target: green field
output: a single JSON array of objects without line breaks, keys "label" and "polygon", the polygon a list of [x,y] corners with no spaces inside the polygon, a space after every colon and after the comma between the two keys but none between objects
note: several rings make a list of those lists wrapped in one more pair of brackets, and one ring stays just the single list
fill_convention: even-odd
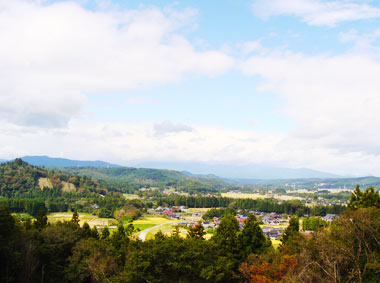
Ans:
[{"label": "green field", "polygon": [[135,229],[139,229],[140,230],[139,232],[152,227],[156,226],[156,224],[133,224],[133,225]]}]

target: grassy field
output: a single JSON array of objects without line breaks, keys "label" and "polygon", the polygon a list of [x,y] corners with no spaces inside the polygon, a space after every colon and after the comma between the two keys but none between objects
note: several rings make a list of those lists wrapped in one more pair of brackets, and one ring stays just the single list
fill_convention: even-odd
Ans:
[{"label": "grassy field", "polygon": [[[221,193],[222,197],[234,198],[247,199],[259,199],[272,198],[272,196],[258,194],[242,193]],[[274,196],[273,198],[277,199],[286,200],[301,199],[300,197],[292,196],[283,195],[279,196]]]},{"label": "grassy field", "polygon": [[149,228],[156,226],[156,224],[133,224],[133,225],[135,229],[140,229],[138,230],[142,231]]},{"label": "grassy field", "polygon": [[[118,221],[114,219],[106,218],[98,218],[98,216],[87,213],[79,213],[79,220],[80,220],[79,224],[81,225],[85,222],[87,222],[91,228],[94,226],[102,226],[117,225]],[[53,213],[48,215],[48,222],[53,224],[58,222],[59,221],[70,221],[72,217],[72,213],[70,212],[60,212],[58,213]]]}]

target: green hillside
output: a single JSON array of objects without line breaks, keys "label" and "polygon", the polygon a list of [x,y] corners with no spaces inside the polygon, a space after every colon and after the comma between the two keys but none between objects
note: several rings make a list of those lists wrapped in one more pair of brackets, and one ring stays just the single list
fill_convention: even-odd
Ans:
[{"label": "green hillside", "polygon": [[97,180],[103,180],[111,184],[115,184],[126,185],[124,184],[134,185],[134,187],[153,186],[160,187],[169,186],[188,191],[214,191],[229,187],[228,184],[220,179],[211,177],[199,177],[189,176],[183,173],[177,171],[158,169],[136,168],[131,167],[109,168],[85,167],[61,167],[55,169],[65,173],[91,177]]},{"label": "green hillside", "polygon": [[45,190],[53,191],[59,194],[65,192],[76,193],[91,193],[106,194],[108,191],[105,185],[95,181],[92,178],[76,176],[71,174],[65,174],[47,170],[31,165],[19,159],[15,159],[14,161],[6,163],[0,164],[0,196],[8,198],[25,197],[30,197],[43,194]]}]

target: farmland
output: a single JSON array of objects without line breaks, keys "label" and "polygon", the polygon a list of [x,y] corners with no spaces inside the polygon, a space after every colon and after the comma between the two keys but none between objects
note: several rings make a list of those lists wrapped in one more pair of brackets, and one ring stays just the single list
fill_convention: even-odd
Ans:
[{"label": "farmland", "polygon": [[[86,221],[88,223],[91,228],[95,226],[102,226],[117,225],[117,220],[109,218],[99,218],[98,216],[86,213],[79,213],[79,218],[80,222],[78,223],[82,226]],[[58,213],[53,213],[48,215],[48,222],[52,224],[54,224],[60,221],[61,222],[66,221],[70,221],[72,217],[72,212],[62,212]]]},{"label": "farmland", "polygon": [[302,199],[302,198],[294,196],[282,195],[266,195],[250,193],[237,193],[230,192],[226,193],[221,193],[222,197],[230,198],[243,199],[261,199],[272,198],[284,200],[291,200],[298,199],[298,200]]}]

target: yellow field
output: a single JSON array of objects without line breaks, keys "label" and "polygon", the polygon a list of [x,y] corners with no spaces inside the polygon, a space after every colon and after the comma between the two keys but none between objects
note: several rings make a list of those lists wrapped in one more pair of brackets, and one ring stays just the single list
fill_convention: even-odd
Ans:
[{"label": "yellow field", "polygon": [[[149,232],[146,236],[146,240],[153,239],[154,239],[154,235],[160,231],[165,235],[168,236],[172,235],[175,229],[175,224],[166,224],[159,227],[153,229],[149,231]],[[187,235],[187,230],[181,227],[179,229],[179,235],[182,237],[186,237]]]},{"label": "yellow field", "polygon": [[247,199],[258,199],[273,198],[277,199],[286,200],[301,199],[300,197],[292,196],[281,195],[277,196],[264,195],[258,194],[240,193],[221,193],[222,197],[234,198]]},{"label": "yellow field", "polygon": [[152,217],[148,216],[150,217],[143,217],[139,220],[136,220],[131,223],[133,224],[160,224],[162,223],[174,221],[163,217]]},{"label": "yellow field", "polygon": [[[98,216],[85,213],[79,213],[79,218],[80,222],[78,223],[82,226],[86,221],[92,229],[93,226],[103,226],[116,225],[118,224],[117,220],[108,218],[98,218]],[[59,213],[53,213],[48,215],[48,222],[52,224],[54,224],[58,222],[59,221],[70,221],[73,213],[69,212],[65,213],[66,212],[61,212]]]},{"label": "yellow field", "polygon": [[275,249],[278,248],[281,243],[281,241],[279,240],[271,240],[272,244]]}]

